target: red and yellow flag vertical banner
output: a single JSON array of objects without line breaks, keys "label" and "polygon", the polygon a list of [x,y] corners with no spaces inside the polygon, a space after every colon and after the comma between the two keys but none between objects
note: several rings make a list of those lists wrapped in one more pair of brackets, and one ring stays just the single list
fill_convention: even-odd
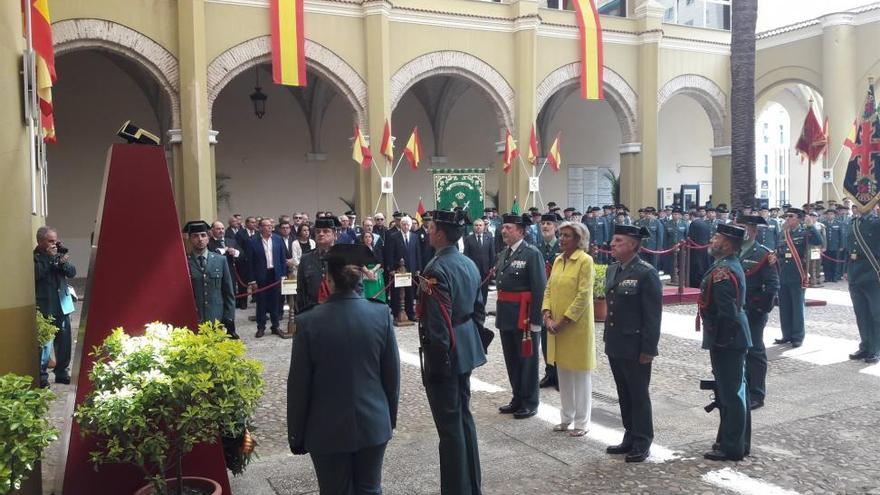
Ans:
[{"label": "red and yellow flag vertical banner", "polygon": [[270,0],[271,38],[273,79],[276,84],[295,86],[307,86],[306,67],[304,49],[304,31],[303,27],[304,13],[304,0]]},{"label": "red and yellow flag vertical banner", "polygon": [[408,160],[412,170],[418,170],[418,165],[422,158],[422,149],[417,127],[414,127],[412,133],[404,150],[404,154]]},{"label": "red and yellow flag vertical banner", "polygon": [[538,144],[535,129],[533,124],[530,133],[530,137],[528,153],[528,160],[530,164],[534,166],[536,165],[539,151],[538,150]]},{"label": "red and yellow flag vertical banner", "polygon": [[417,206],[415,217],[418,223],[418,225],[422,225],[426,211],[421,196]]},{"label": "red and yellow flag vertical banner", "polygon": [[394,153],[393,146],[393,142],[391,132],[391,128],[388,120],[386,118],[384,125],[383,135],[380,148],[381,153],[386,157],[389,162],[393,162],[393,157]]},{"label": "red and yellow flag vertical banner", "polygon": [[359,164],[365,169],[368,169],[372,163],[372,154],[359,127],[360,126],[355,126],[353,140],[353,146],[352,159]]},{"label": "red and yellow flag vertical banner", "polygon": [[561,170],[562,159],[560,151],[560,142],[561,130],[557,135],[552,144],[548,153],[547,160],[552,169],[557,172]]},{"label": "red and yellow flag vertical banner", "polygon": [[506,174],[510,172],[513,163],[519,155],[519,151],[517,145],[508,128],[506,131],[505,146],[503,154],[503,170]]},{"label": "red and yellow flag vertical banner", "polygon": [[603,78],[604,71],[602,29],[598,12],[595,5],[595,0],[572,0],[575,6],[577,23],[580,33],[581,69],[581,95],[583,99],[594,100],[604,99]]},{"label": "red and yellow flag vertical banner", "polygon": [[54,123],[54,112],[52,98],[52,88],[57,79],[55,68],[55,63],[51,22],[49,13],[48,0],[27,0],[31,11],[32,41],[33,47],[36,54],[36,86],[40,109],[42,133],[45,142],[55,143],[56,139]]}]

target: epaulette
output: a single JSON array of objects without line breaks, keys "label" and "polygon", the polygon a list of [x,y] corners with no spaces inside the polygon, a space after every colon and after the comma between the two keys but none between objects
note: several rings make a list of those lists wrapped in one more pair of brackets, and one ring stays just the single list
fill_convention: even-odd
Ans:
[{"label": "epaulette", "polygon": [[724,281],[733,276],[730,269],[726,267],[722,267],[717,269],[713,271],[712,282],[715,283],[719,283]]}]

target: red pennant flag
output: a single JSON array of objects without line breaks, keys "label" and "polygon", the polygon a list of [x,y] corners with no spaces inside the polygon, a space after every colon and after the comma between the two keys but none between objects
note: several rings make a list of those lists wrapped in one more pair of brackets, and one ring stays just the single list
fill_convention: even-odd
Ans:
[{"label": "red pennant flag", "polygon": [[557,135],[552,144],[547,157],[548,162],[553,170],[557,172],[560,171],[562,160],[560,152],[560,142],[561,130]]},{"label": "red pennant flag", "polygon": [[508,128],[506,131],[505,147],[503,155],[503,162],[504,166],[503,169],[505,173],[509,173],[510,169],[512,168],[512,164],[519,154],[519,152],[516,143]]},{"label": "red pennant flag", "polygon": [[383,136],[380,149],[381,153],[390,161],[393,161],[393,145],[391,137],[391,131],[390,124],[386,118],[384,126]]},{"label": "red pennant flag", "polygon": [[801,155],[801,159],[805,158],[810,162],[816,162],[821,154],[827,149],[827,139],[825,131],[819,122],[813,110],[812,105],[805,119],[800,137],[796,145],[796,149]]},{"label": "red pennant flag", "polygon": [[412,170],[418,170],[418,164],[422,158],[422,149],[418,132],[417,127],[414,127],[410,138],[404,151],[404,153],[410,164]]},{"label": "red pennant flag", "polygon": [[355,126],[352,159],[361,165],[365,169],[369,168],[372,162],[372,155],[358,126]]},{"label": "red pennant flag", "polygon": [[531,165],[536,165],[538,154],[538,144],[535,131],[534,125],[532,125],[530,135],[530,139],[528,153],[528,160]]}]

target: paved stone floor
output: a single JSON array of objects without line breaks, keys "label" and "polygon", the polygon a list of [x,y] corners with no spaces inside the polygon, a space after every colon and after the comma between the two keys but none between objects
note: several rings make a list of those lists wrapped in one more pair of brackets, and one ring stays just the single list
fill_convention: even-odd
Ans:
[{"label": "paved stone floor", "polygon": [[[655,361],[652,385],[656,438],[650,462],[633,465],[603,452],[607,445],[618,442],[621,436],[616,393],[607,363],[599,350],[599,366],[595,373],[592,422],[589,436],[576,439],[550,431],[558,420],[559,394],[554,390],[542,389],[542,409],[537,417],[519,421],[497,414],[496,408],[510,399],[499,343],[492,344],[488,363],[473,374],[473,408],[478,429],[484,492],[488,494],[649,494],[700,494],[731,493],[765,495],[800,493],[880,494],[880,455],[875,444],[880,433],[880,366],[848,361],[847,354],[857,348],[858,334],[845,282],[808,290],[808,298],[827,300],[828,306],[807,308],[807,339],[800,349],[772,345],[772,339],[779,336],[778,310],[772,313],[766,334],[770,364],[766,407],[753,413],[752,455],[742,462],[714,463],[701,459],[713,440],[719,416],[702,411],[710,396],[697,388],[699,378],[711,377],[707,352],[700,350],[693,324],[694,306],[665,306],[659,358]],[[237,323],[250,355],[265,364],[266,391],[256,421],[260,456],[243,475],[230,480],[236,495],[282,495],[318,493],[309,457],[291,456],[286,443],[286,383],[292,342],[272,336],[254,339],[255,324],[246,319],[253,309],[238,312]],[[415,326],[396,329],[402,358],[402,387],[398,429],[388,447],[384,470],[385,494],[438,494],[437,438],[417,369],[417,342]],[[43,469],[45,492],[51,494],[59,450],[58,442],[46,451]],[[71,386],[51,385],[60,394],[52,410],[54,420],[61,426]],[[490,293],[490,309],[494,304],[494,293]]]}]

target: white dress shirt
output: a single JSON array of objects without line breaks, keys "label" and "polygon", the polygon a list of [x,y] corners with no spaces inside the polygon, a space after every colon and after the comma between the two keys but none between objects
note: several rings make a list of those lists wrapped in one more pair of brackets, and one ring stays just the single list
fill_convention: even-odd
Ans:
[{"label": "white dress shirt", "polygon": [[268,239],[261,236],[261,239],[265,253],[267,269],[273,269],[274,267],[272,252],[272,235]]}]

